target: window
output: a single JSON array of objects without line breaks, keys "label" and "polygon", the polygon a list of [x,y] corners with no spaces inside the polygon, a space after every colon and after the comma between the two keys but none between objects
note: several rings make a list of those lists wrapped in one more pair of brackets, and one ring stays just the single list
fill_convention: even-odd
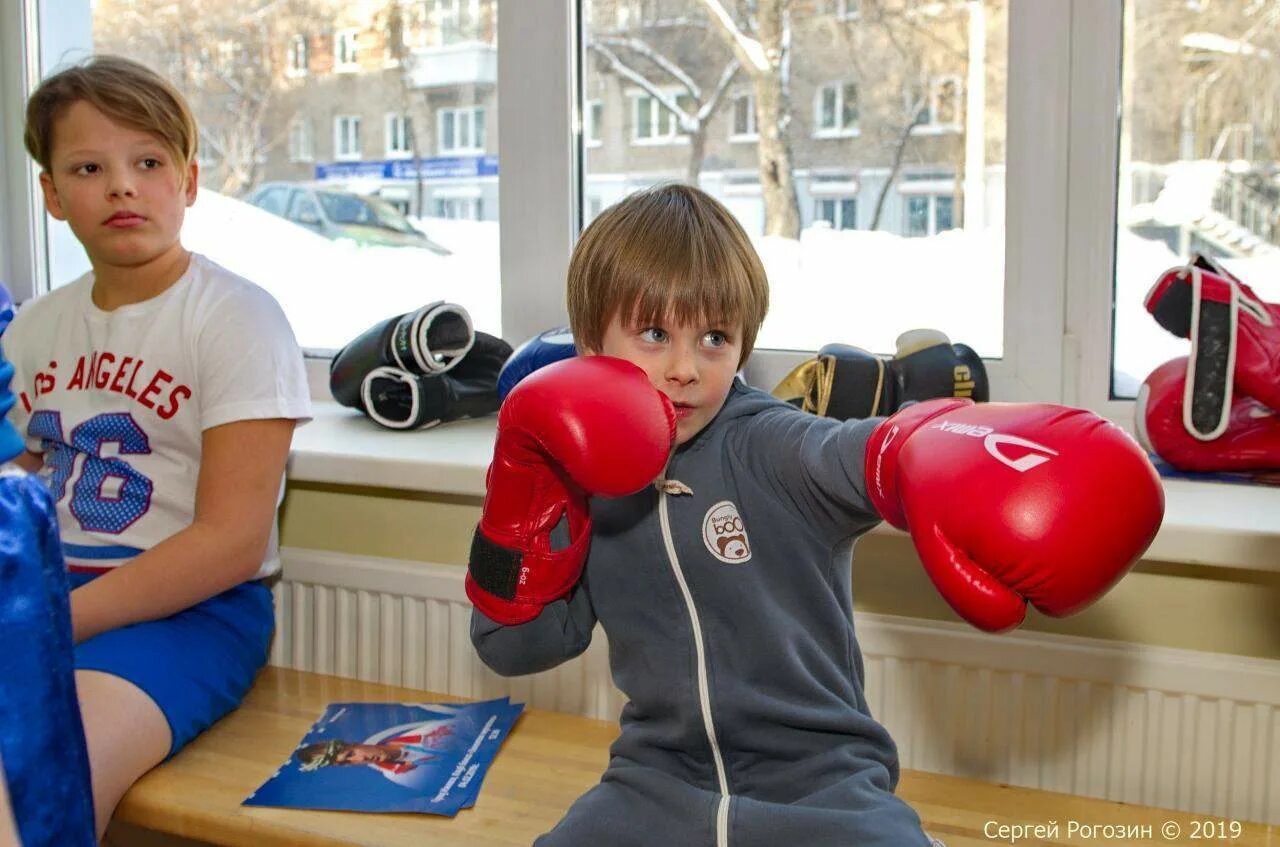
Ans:
[{"label": "window", "polygon": [[339,116],[334,118],[334,157],[338,160],[356,160],[362,157],[360,134],[361,119],[357,116]]},{"label": "window", "polygon": [[312,123],[309,118],[297,118],[290,123],[289,130],[289,158],[291,162],[309,162],[313,160],[314,154]]},{"label": "window", "polygon": [[334,69],[339,72],[353,72],[358,70],[359,66],[358,43],[359,29],[355,28],[338,30],[335,34],[334,47]]},{"label": "window", "polygon": [[308,44],[306,35],[294,34],[289,40],[286,52],[286,75],[293,77],[306,76],[309,67]]},{"label": "window", "polygon": [[284,216],[290,189],[283,187],[272,187],[261,192],[256,199],[256,205],[267,211],[280,216]]},{"label": "window", "polygon": [[861,0],[819,0],[817,12],[821,15],[830,15],[841,21],[849,21],[859,19]]},{"label": "window", "polygon": [[481,106],[461,109],[442,109],[437,112],[438,141],[440,153],[484,152],[485,147],[485,111]]},{"label": "window", "polygon": [[459,220],[482,220],[483,203],[481,198],[453,197],[437,197],[434,201],[434,216],[439,218]]},{"label": "window", "polygon": [[481,3],[477,0],[430,0],[432,18],[437,35],[437,44],[443,46],[472,41],[483,40],[479,29],[482,22],[481,13]]},{"label": "window", "polygon": [[733,97],[732,125],[730,141],[748,142],[758,140],[758,134],[756,128],[755,99],[753,94],[746,94]]},{"label": "window", "polygon": [[406,115],[395,113],[387,113],[385,121],[385,154],[387,159],[402,158],[410,158],[413,154],[412,120]]},{"label": "window", "polygon": [[294,190],[290,198],[286,213],[286,217],[290,220],[301,225],[309,227],[319,227],[322,222],[319,206],[309,192]]},{"label": "window", "polygon": [[926,90],[914,85],[906,87],[903,93],[904,104],[907,109],[918,103],[919,109],[913,131],[919,133],[961,132],[962,128],[962,80],[956,76],[942,76],[931,79]]},{"label": "window", "polygon": [[1114,190],[1114,288],[1112,292],[1114,338],[1105,397],[1131,399],[1147,375],[1165,360],[1189,354],[1189,343],[1164,331],[1143,308],[1144,294],[1164,270],[1187,262],[1194,251],[1212,257],[1268,301],[1280,300],[1275,261],[1280,243],[1280,182],[1276,178],[1280,156],[1280,46],[1276,41],[1275,10],[1270,4],[1228,3],[1161,4],[1152,0],[1129,0],[1121,71],[1122,113],[1119,125],[1119,178]]},{"label": "window", "polygon": [[962,83],[959,77],[949,76],[934,79],[931,84],[932,123],[937,126],[953,129],[958,131],[961,127],[962,108],[961,104],[962,90]]},{"label": "window", "polygon": [[584,112],[584,145],[591,147],[599,147],[602,143],[600,134],[603,120],[603,100],[594,100],[587,103]]},{"label": "window", "polygon": [[[701,0],[662,0],[662,26],[644,26],[645,7],[606,0],[583,0],[585,61],[578,102],[600,101],[627,124],[621,145],[610,132],[583,162],[580,217],[583,222],[638,189],[677,179],[694,183],[721,201],[757,244],[771,282],[771,304],[747,375],[756,384],[773,386],[796,361],[779,350],[812,350],[835,338],[890,354],[901,331],[920,326],[935,327],[991,358],[1006,352],[1004,237],[1005,200],[1006,91],[1010,3],[940,3],[908,11],[900,0],[872,5],[862,2],[792,3],[788,42],[766,43],[760,17],[769,4],[731,4],[742,41],[729,38]],[[965,87],[940,86],[936,111],[975,129],[975,144],[962,132],[921,136],[908,132],[916,113],[904,107],[901,92],[927,68],[925,79],[953,74]],[[743,48],[786,52],[788,97],[779,109],[764,103],[743,71],[722,90],[724,70]],[[865,293],[849,283],[850,266],[909,280],[874,310],[866,309]],[[785,168],[793,192],[775,190],[773,174],[761,174],[761,146],[772,144],[765,123],[785,136],[785,153],[766,152],[766,169]],[[685,128],[655,94],[684,95]],[[965,115],[970,77],[986,79],[986,91],[972,99],[978,114]],[[620,61],[596,61],[592,42],[603,42]],[[808,227],[841,230],[840,239],[807,238]],[[673,72],[655,71],[649,55],[667,58]],[[678,72],[693,84],[677,86],[671,80]],[[857,23],[833,25],[836,12]],[[918,172],[932,175],[924,183],[907,179]],[[816,299],[839,307],[813,309]],[[704,127],[695,119],[709,111]]]},{"label": "window", "polygon": [[905,207],[906,220],[904,229],[907,236],[912,237],[930,236],[954,228],[954,198],[950,195],[907,195]]},{"label": "window", "polygon": [[856,198],[833,198],[820,198],[816,201],[815,214],[815,219],[827,222],[832,229],[857,229],[857,203]]},{"label": "window", "polygon": [[[328,71],[381,64],[389,1],[327,0],[321,3],[243,1],[200,4],[200,15],[172,0],[133,0],[131,13],[121,15],[118,3],[60,0],[32,6],[43,25],[30,30],[41,42],[24,44],[25,30],[11,30],[12,15],[0,12],[0,54],[15,46],[46,58],[41,74],[87,52],[121,54],[149,66],[174,83],[189,101],[200,131],[200,192],[184,219],[183,240],[267,290],[280,302],[301,345],[310,351],[336,350],[382,317],[422,305],[422,279],[434,280],[432,296],[466,304],[477,329],[502,335],[498,235],[499,161],[482,149],[498,105],[495,0],[473,0],[455,5],[483,43],[482,66],[445,55],[447,78],[410,92],[415,104],[433,104],[426,113],[407,107],[404,73],[363,73],[337,78]],[[0,202],[0,277],[23,299],[73,280],[89,268],[86,255],[64,222],[16,210],[18,203]],[[390,197],[452,255],[414,248],[376,246],[377,231],[361,232],[358,245],[339,230],[313,222],[325,216],[315,202],[274,191],[268,202],[280,217],[271,228],[262,225],[262,212],[247,201],[262,187],[302,182],[358,195]],[[412,132],[426,133],[440,105],[463,106],[467,155],[437,152],[435,129],[415,144]],[[431,47],[433,9],[428,0],[403,3],[405,27],[418,47]],[[434,222],[433,190],[440,185],[471,194],[443,211],[458,217],[444,228]],[[6,102],[26,96],[25,75],[2,73],[0,87]],[[0,152],[13,161],[24,160],[19,141],[0,137]],[[14,183],[0,178],[6,202],[14,197]],[[316,300],[317,289],[353,295]],[[284,224],[288,218],[313,220],[302,229]],[[404,113],[405,121],[387,121],[387,112]],[[544,26],[541,19],[521,30],[527,34]],[[416,147],[421,155],[416,161],[402,152]]]},{"label": "window", "polygon": [[[677,141],[681,135],[680,121],[677,115],[669,109],[655,96],[644,94],[632,94],[633,129],[632,136],[632,144],[667,144]],[[675,95],[676,104],[687,111],[693,106],[692,98],[686,94]]]},{"label": "window", "polygon": [[858,131],[859,105],[857,84],[852,82],[826,84],[818,90],[815,102],[815,136],[836,137],[854,134]]}]

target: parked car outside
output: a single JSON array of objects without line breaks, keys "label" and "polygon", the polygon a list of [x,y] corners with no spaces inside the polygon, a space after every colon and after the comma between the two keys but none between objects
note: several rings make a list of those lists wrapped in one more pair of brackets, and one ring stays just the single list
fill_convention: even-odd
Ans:
[{"label": "parked car outside", "polygon": [[335,241],[346,239],[360,245],[407,246],[427,249],[439,255],[449,255],[450,251],[413,226],[404,215],[383,200],[347,191],[272,181],[261,186],[246,198],[247,202]]}]

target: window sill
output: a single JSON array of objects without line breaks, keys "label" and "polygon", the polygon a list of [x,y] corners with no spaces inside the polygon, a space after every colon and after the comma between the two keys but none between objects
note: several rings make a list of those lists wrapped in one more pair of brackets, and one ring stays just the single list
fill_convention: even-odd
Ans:
[{"label": "window sill", "polygon": [[[426,432],[398,433],[379,428],[360,414],[331,402],[315,402],[314,420],[296,432],[289,467],[291,481],[377,487],[478,497],[485,494],[485,475],[492,455],[496,418],[456,422]],[[1274,572],[1280,572],[1280,516],[1280,489],[1182,480],[1163,480],[1167,509],[1163,526],[1143,559]],[[880,524],[873,533],[902,534],[886,524]]]}]

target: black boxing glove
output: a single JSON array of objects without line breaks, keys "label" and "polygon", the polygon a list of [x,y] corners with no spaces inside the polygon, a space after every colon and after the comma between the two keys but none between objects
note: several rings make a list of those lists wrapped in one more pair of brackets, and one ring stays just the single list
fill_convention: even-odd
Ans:
[{"label": "black boxing glove", "polygon": [[471,349],[446,372],[432,375],[414,374],[392,366],[380,366],[366,375],[361,385],[361,405],[368,416],[378,424],[391,429],[427,429],[449,421],[486,415],[495,412],[500,405],[497,386],[499,373],[512,352],[511,346],[501,339],[482,332],[476,332]]},{"label": "black boxing glove", "polygon": [[814,414],[843,420],[891,415],[907,402],[946,397],[959,397],[984,402],[989,399],[989,382],[980,356],[967,345],[951,343],[946,335],[937,330],[917,329],[902,334],[897,340],[897,352],[893,358],[878,357],[862,349],[844,344],[828,344],[819,350],[817,356],[794,369],[774,390],[774,395]]},{"label": "black boxing glove", "polygon": [[459,305],[438,301],[411,312],[384,320],[364,332],[335,355],[330,366],[330,389],[336,401],[348,407],[363,408],[360,397],[364,378],[378,367],[389,366],[410,374],[427,375],[444,373],[454,367],[469,351],[475,339],[470,315]]}]

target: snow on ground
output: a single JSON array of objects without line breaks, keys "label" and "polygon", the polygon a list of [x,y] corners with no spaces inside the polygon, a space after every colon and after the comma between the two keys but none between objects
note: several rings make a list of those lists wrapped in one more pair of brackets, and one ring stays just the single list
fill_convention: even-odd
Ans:
[{"label": "snow on ground", "polygon": [[301,346],[309,348],[339,348],[376,321],[441,299],[465,305],[477,329],[495,333],[500,329],[497,224],[473,223],[468,228],[426,226],[432,238],[445,244],[454,254],[441,257],[425,249],[397,247],[362,247],[330,240],[249,204],[203,189],[183,224],[183,245],[201,253],[268,290],[282,304]]},{"label": "snow on ground", "polygon": [[[813,349],[836,340],[884,353],[893,351],[897,335],[914,327],[934,327],[992,357],[1003,353],[1004,240],[1002,231],[971,233],[955,230],[927,238],[906,238],[882,232],[834,231],[820,225],[803,231],[800,241],[770,237],[755,240],[770,277],[771,309],[756,345],[761,348]],[[281,302],[303,347],[338,348],[376,321],[443,298],[464,305],[477,328],[496,334],[500,332],[498,223],[427,218],[416,222],[431,238],[454,252],[445,258],[418,248],[360,247],[332,241],[240,201],[203,189],[183,228],[184,244],[265,287]],[[1143,296],[1160,273],[1180,261],[1163,243],[1142,239],[1122,229],[1117,259],[1116,304],[1118,389],[1131,391],[1157,364],[1188,351],[1188,343],[1165,333],[1142,308]],[[1268,300],[1280,300],[1280,251],[1264,257],[1228,261],[1228,266]]]}]

